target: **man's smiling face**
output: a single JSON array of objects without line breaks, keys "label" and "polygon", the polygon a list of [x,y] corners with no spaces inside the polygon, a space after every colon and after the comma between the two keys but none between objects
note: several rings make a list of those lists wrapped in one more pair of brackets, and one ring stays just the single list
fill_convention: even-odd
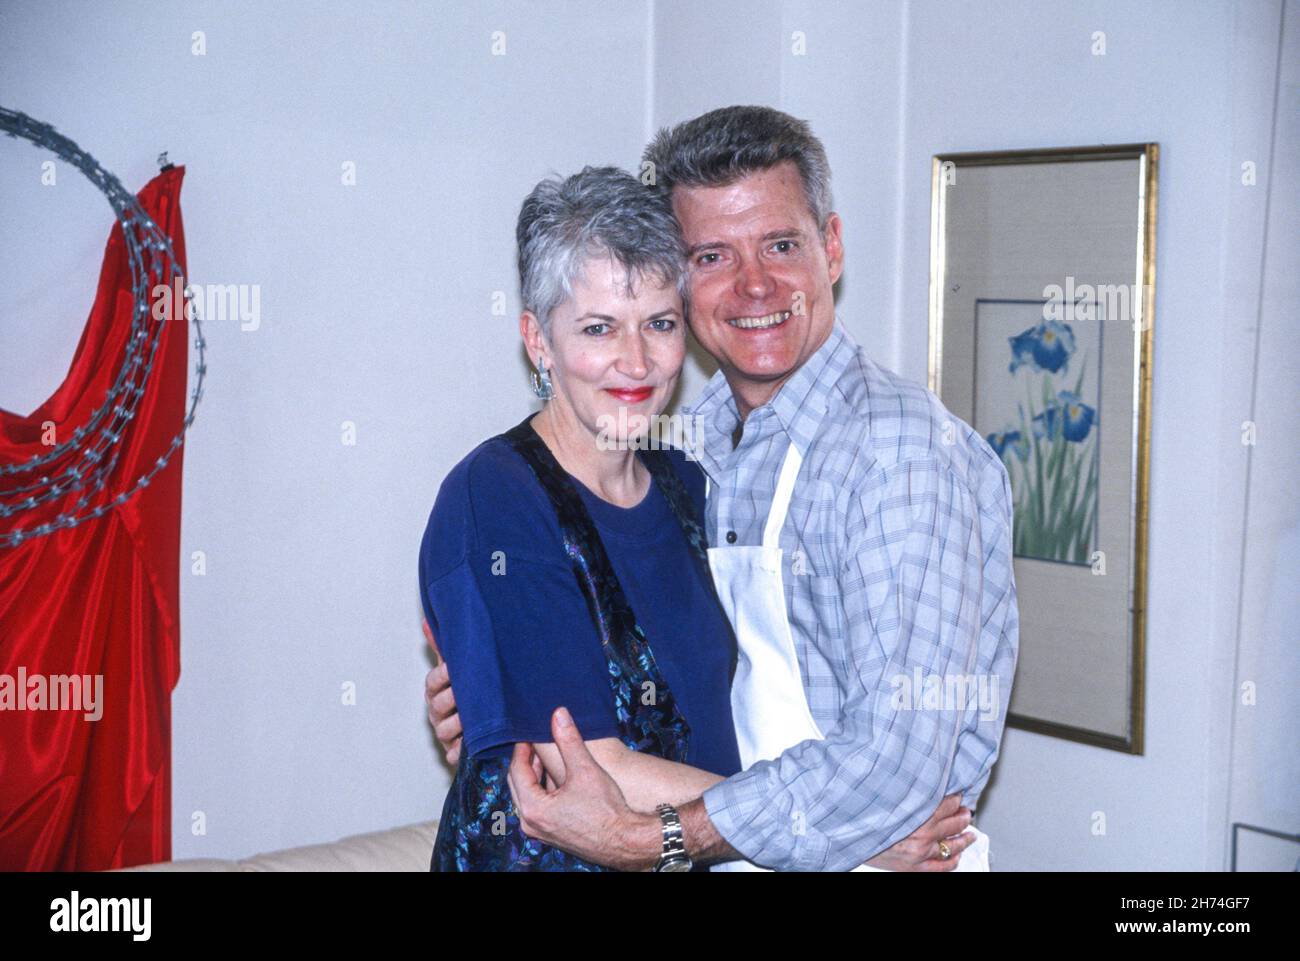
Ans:
[{"label": "man's smiling face", "polygon": [[840,219],[831,213],[823,238],[810,211],[800,174],[792,161],[747,175],[729,186],[673,188],[673,206],[688,248],[691,300],[688,320],[697,339],[719,363],[737,399],[742,415],[770,400],[786,380],[827,340],[834,321],[833,285],[842,272],[843,254]]}]

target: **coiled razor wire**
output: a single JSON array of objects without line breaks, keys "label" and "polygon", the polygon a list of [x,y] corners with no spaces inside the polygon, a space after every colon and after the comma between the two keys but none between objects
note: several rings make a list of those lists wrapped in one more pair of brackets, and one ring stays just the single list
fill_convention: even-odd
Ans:
[{"label": "coiled razor wire", "polygon": [[[127,502],[166,466],[194,419],[206,374],[205,345],[198,311],[192,310],[182,271],[175,261],[171,241],[140,205],[135,196],[79,146],[49,125],[0,105],[0,130],[54,152],[59,158],[81,170],[108,199],[122,228],[132,275],[133,310],[131,335],[113,384],[102,403],[68,439],[20,463],[0,464],[0,518],[20,518],[43,504],[74,491],[83,491],[72,510],[28,530],[20,526],[0,531],[0,548],[16,546],[24,541],[94,519]],[[195,370],[197,378],[182,426],[154,465],[114,498],[89,509],[90,502],[104,486],[118,460],[125,427],[135,414],[151,374],[166,315],[154,319],[149,300],[153,277],[165,277],[167,286],[174,290],[174,278],[180,278],[184,299],[184,313],[195,325],[198,360]],[[52,477],[47,473],[10,487],[8,479],[28,476],[68,456],[75,461]]]}]

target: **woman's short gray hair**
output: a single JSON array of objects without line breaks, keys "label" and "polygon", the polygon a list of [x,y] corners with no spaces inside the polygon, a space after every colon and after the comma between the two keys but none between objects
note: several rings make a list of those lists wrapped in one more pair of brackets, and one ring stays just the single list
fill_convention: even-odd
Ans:
[{"label": "woman's short gray hair", "polygon": [[808,206],[820,232],[825,230],[827,219],[833,210],[830,167],[824,147],[806,122],[767,106],[734,106],[721,108],[669,128],[662,128],[643,152],[643,168],[651,170],[658,186],[670,195],[674,186],[695,187],[728,186],[750,174],[772,168],[785,161],[793,162],[802,179]]},{"label": "woman's short gray hair", "polygon": [[549,178],[539,182],[522,204],[517,224],[518,264],[523,307],[537,316],[548,338],[550,312],[572,296],[573,286],[590,258],[609,256],[625,269],[628,295],[633,295],[637,281],[649,278],[659,284],[674,284],[684,299],[687,292],[684,244],[667,195],[617,167],[588,167],[565,179]]}]

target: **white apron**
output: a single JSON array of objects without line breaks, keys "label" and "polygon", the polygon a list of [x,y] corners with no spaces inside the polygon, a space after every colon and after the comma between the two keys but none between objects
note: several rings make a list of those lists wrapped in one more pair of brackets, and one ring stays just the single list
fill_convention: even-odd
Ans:
[{"label": "white apron", "polygon": [[[791,443],[784,459],[760,546],[728,546],[708,548],[708,559],[719,599],[734,629],[739,649],[736,671],[731,691],[731,704],[743,770],[759,761],[772,759],[804,740],[824,738],[809,709],[786,610],[779,539],[803,457]],[[978,840],[963,852],[956,871],[988,871],[988,837],[971,826]],[[713,871],[767,871],[747,861],[741,860],[714,865]],[[883,870],[863,864],[854,871]]]}]

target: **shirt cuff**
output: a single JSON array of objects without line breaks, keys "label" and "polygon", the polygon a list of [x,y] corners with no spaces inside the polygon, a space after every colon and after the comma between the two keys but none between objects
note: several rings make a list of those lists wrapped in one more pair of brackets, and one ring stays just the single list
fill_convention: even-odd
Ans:
[{"label": "shirt cuff", "polygon": [[759,863],[756,859],[762,849],[763,826],[752,823],[757,818],[762,818],[766,813],[767,802],[760,772],[752,768],[715,784],[701,795],[705,809],[715,829],[745,859]]}]

